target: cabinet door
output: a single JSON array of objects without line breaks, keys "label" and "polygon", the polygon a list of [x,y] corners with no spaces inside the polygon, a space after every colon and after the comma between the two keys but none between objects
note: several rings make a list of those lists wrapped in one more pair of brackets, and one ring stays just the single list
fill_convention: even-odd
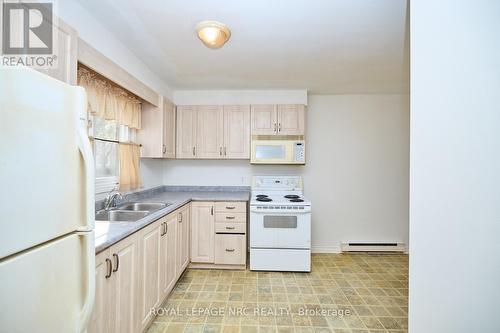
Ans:
[{"label": "cabinet door", "polygon": [[193,202],[191,205],[191,261],[198,263],[214,263],[214,231],[215,227],[214,222],[214,204],[211,202]]},{"label": "cabinet door", "polygon": [[53,68],[43,69],[37,69],[37,70],[57,79],[72,85],[77,85],[77,57],[78,37],[77,32],[63,21],[58,18],[53,25],[53,29],[55,30],[55,38],[57,38],[57,43],[53,43],[57,46],[55,65]]},{"label": "cabinet door", "polygon": [[137,264],[137,254],[138,250],[137,243],[137,234],[133,234],[110,248],[110,257],[112,261],[113,282],[112,295],[112,308],[114,312],[113,320],[114,332],[133,333],[136,329],[136,313],[137,281],[136,277],[138,265]]},{"label": "cabinet door", "polygon": [[177,143],[176,158],[196,158],[196,140],[197,114],[196,107],[192,106],[177,106]]},{"label": "cabinet door", "polygon": [[189,263],[189,248],[190,214],[190,209],[189,204],[181,208],[178,214],[178,239],[177,266],[178,276],[180,276]]},{"label": "cabinet door", "polygon": [[138,299],[139,331],[143,330],[148,324],[152,317],[150,310],[158,306],[160,302],[160,246],[161,234],[163,229],[162,220],[159,220],[139,231],[139,267],[138,271],[139,279],[138,289],[139,299]]},{"label": "cabinet door", "polygon": [[175,106],[172,102],[165,98],[162,99],[164,100],[163,107],[164,111],[163,128],[163,145],[162,150],[164,158],[175,158],[175,149],[176,127],[176,110]]},{"label": "cabinet door", "polygon": [[197,158],[223,158],[223,139],[224,141],[223,132],[223,110],[221,106],[198,106],[197,109],[196,155]]},{"label": "cabinet door", "polygon": [[141,113],[141,129],[137,131],[137,142],[141,144],[141,158],[163,158],[165,149],[164,126],[166,122],[164,108],[154,106],[148,103],[143,103]]},{"label": "cabinet door", "polygon": [[166,223],[166,233],[164,233],[161,239],[160,269],[161,271],[161,289],[162,299],[164,299],[170,292],[175,284],[177,276],[176,262],[177,244],[177,213],[168,214],[162,221]]},{"label": "cabinet door", "polygon": [[250,106],[224,106],[224,157],[230,159],[250,159],[250,151],[249,147],[250,143]]},{"label": "cabinet door", "polygon": [[277,133],[277,109],[276,105],[251,105],[251,135],[273,135]]},{"label": "cabinet door", "polygon": [[92,312],[87,330],[90,333],[95,333],[110,332],[111,330],[110,324],[111,318],[111,295],[112,297],[111,288],[111,262],[109,258],[109,249],[96,255],[95,262],[95,299]]},{"label": "cabinet door", "polygon": [[303,105],[278,105],[278,135],[304,135],[305,129],[304,130],[305,106]]}]

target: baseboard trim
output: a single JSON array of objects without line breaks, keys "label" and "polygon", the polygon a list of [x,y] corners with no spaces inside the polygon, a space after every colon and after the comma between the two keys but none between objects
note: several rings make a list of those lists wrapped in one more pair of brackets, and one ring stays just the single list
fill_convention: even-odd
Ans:
[{"label": "baseboard trim", "polygon": [[341,253],[341,251],[340,246],[312,246],[311,248],[311,252],[314,253]]}]

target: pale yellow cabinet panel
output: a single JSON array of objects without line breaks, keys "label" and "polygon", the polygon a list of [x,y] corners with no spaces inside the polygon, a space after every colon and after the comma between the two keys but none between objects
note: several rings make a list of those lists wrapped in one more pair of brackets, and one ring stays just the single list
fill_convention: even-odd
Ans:
[{"label": "pale yellow cabinet panel", "polygon": [[196,148],[197,140],[196,136],[197,130],[197,108],[194,106],[177,106],[177,145],[176,158],[196,158]]},{"label": "pale yellow cabinet panel", "polygon": [[233,159],[250,159],[250,106],[224,106],[224,145],[223,154],[224,158]]},{"label": "pale yellow cabinet panel", "polygon": [[190,255],[189,257],[190,247],[190,222],[191,216],[190,203],[181,208],[177,215],[178,217],[178,231],[177,244],[178,242],[177,250],[177,271],[179,276],[180,276],[189,263]]},{"label": "pale yellow cabinet panel", "polygon": [[112,308],[114,312],[112,323],[114,327],[114,332],[132,333],[136,331],[137,325],[137,321],[136,301],[137,293],[136,274],[138,266],[138,258],[137,235],[133,234],[110,248],[110,257],[112,261],[113,285],[114,283],[112,298],[114,305]]},{"label": "pale yellow cabinet panel", "polygon": [[136,301],[137,293],[137,280],[136,276],[138,256],[138,249],[137,236],[134,234],[117,243],[110,248],[100,253],[96,256],[96,284],[95,301],[92,314],[89,323],[88,332],[92,333],[109,332],[125,332],[132,333],[137,331],[137,321]]},{"label": "pale yellow cabinet panel", "polygon": [[277,134],[278,119],[277,112],[277,105],[251,105],[251,135],[273,135]]},{"label": "pale yellow cabinet panel", "polygon": [[155,222],[141,230],[138,235],[139,251],[139,266],[138,273],[139,277],[138,292],[139,296],[137,304],[139,320],[138,325],[140,331],[146,327],[153,316],[150,310],[157,307],[160,302],[160,248],[161,236],[163,229],[163,219]]},{"label": "pale yellow cabinet panel", "polygon": [[161,274],[160,278],[161,282],[161,290],[162,298],[165,298],[171,291],[177,279],[177,272],[176,263],[178,243],[177,242],[178,226],[176,213],[171,213],[161,220],[162,226],[163,224],[161,235],[161,246],[160,263]]},{"label": "pale yellow cabinet panel", "polygon": [[240,265],[245,264],[246,260],[246,236],[241,234],[215,234],[215,264]]},{"label": "pale yellow cabinet panel", "polygon": [[191,205],[191,261],[195,263],[214,263],[214,241],[215,231],[214,208],[214,202],[193,202]]},{"label": "pale yellow cabinet panel", "polygon": [[161,97],[159,108],[148,103],[142,103],[141,120],[141,128],[137,133],[137,142],[141,144],[141,158],[175,158],[175,129],[176,125],[175,112],[175,105],[165,97]]},{"label": "pale yellow cabinet panel", "polygon": [[164,147],[162,147],[163,157],[166,158],[175,158],[176,142],[176,108],[174,104],[170,101],[164,97],[164,118],[163,127]]},{"label": "pale yellow cabinet panel", "polygon": [[290,105],[278,105],[278,135],[304,135],[305,129],[304,130],[305,106],[303,105],[297,105],[294,104]]},{"label": "pale yellow cabinet panel", "polygon": [[111,316],[111,309],[112,285],[111,281],[112,271],[112,263],[109,257],[109,249],[96,255],[95,262],[95,299],[93,308],[88,327],[88,332],[92,333],[111,332],[110,322]]},{"label": "pale yellow cabinet panel", "polygon": [[53,45],[58,47],[54,54],[56,55],[54,66],[48,69],[36,69],[39,71],[57,79],[72,85],[77,85],[77,79],[78,35],[76,31],[60,19],[56,19],[53,25],[55,32],[55,37],[58,41]]},{"label": "pale yellow cabinet panel", "polygon": [[223,141],[224,137],[223,132],[224,129],[223,124],[223,110],[221,106],[198,106],[197,111],[196,154],[196,158],[219,158],[223,156]]}]

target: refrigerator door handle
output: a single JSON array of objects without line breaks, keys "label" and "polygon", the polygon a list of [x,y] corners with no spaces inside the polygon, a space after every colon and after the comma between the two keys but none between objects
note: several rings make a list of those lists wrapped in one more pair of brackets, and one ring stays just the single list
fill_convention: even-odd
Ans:
[{"label": "refrigerator door handle", "polygon": [[81,311],[79,317],[78,326],[80,332],[86,332],[87,327],[92,311],[94,303],[95,297],[95,252],[94,235],[94,231],[90,231],[88,232],[77,232],[78,235],[84,238],[86,262],[85,268],[86,272],[84,274],[86,281],[86,287],[85,300]]},{"label": "refrigerator door handle", "polygon": [[77,120],[78,124],[77,129],[78,141],[78,145],[84,161],[85,167],[85,178],[86,200],[85,204],[86,206],[86,216],[87,218],[86,225],[77,229],[77,231],[89,231],[94,229],[95,221],[95,184],[94,163],[93,152],[87,132],[87,99],[85,90],[81,87],[78,87],[80,91],[80,103],[76,103],[80,109],[77,113]]}]

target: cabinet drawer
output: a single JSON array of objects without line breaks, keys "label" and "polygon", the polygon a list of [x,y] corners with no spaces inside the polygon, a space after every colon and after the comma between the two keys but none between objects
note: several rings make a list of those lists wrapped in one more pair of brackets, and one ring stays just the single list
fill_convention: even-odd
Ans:
[{"label": "cabinet drawer", "polygon": [[246,260],[246,235],[230,234],[215,234],[215,264],[233,264],[237,265],[245,264]]},{"label": "cabinet drawer", "polygon": [[216,212],[240,212],[245,213],[246,211],[247,203],[245,202],[216,202],[215,204],[215,208]]},{"label": "cabinet drawer", "polygon": [[246,233],[246,223],[218,222],[217,221],[215,228],[216,233]]},{"label": "cabinet drawer", "polygon": [[217,212],[215,216],[216,223],[217,222],[233,222],[246,223],[246,213],[221,213]]}]

